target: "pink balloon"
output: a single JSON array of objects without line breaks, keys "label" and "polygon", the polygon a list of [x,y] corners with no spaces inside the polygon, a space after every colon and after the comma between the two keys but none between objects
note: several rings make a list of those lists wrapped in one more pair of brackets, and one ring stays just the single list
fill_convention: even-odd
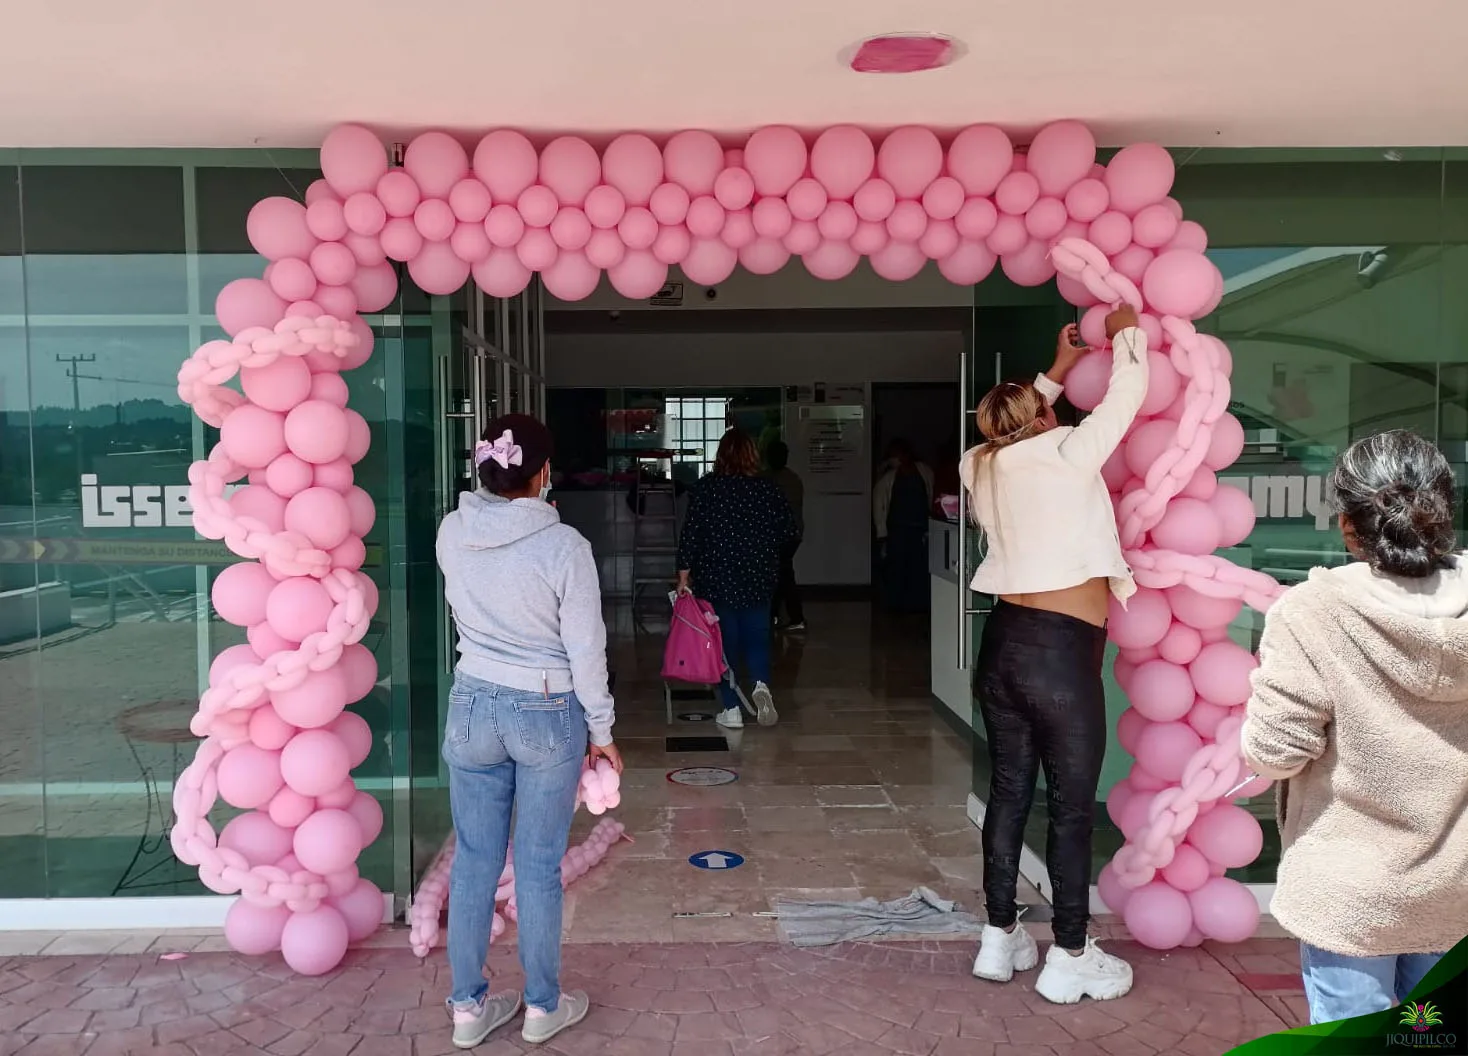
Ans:
[{"label": "pink balloon", "polygon": [[585,214],[596,229],[611,229],[616,227],[626,212],[627,204],[625,197],[617,188],[605,184],[594,189],[588,194],[584,208]]},{"label": "pink balloon", "polygon": [[667,280],[667,265],[660,262],[651,253],[644,250],[634,250],[630,250],[620,263],[608,271],[608,276],[614,288],[624,297],[634,300],[644,300],[654,296]]},{"label": "pink balloon", "polygon": [[277,751],[283,748],[295,733],[296,728],[282,719],[273,706],[266,704],[255,708],[251,714],[248,726],[250,739],[257,747],[271,751]]},{"label": "pink balloon", "polygon": [[1202,737],[1211,739],[1215,737],[1219,726],[1231,713],[1229,709],[1208,702],[1199,698],[1187,714],[1187,721]]},{"label": "pink balloon", "polygon": [[359,538],[349,537],[330,552],[332,568],[339,568],[354,571],[358,569],[366,562],[366,546]]},{"label": "pink balloon", "polygon": [[1015,157],[1012,143],[1003,131],[993,126],[971,126],[961,131],[950,145],[947,155],[947,171],[963,185],[969,196],[984,197],[993,194],[1002,179],[1011,171]]},{"label": "pink balloon", "polygon": [[1156,249],[1169,243],[1178,231],[1179,219],[1165,203],[1155,203],[1140,209],[1133,221],[1133,237],[1139,246]]},{"label": "pink balloon", "polygon": [[917,126],[906,126],[893,131],[884,138],[876,158],[877,173],[892,186],[899,198],[918,199],[943,170],[944,151],[937,137],[930,129]]},{"label": "pink balloon", "polygon": [[317,797],[318,808],[324,809],[345,810],[351,805],[357,793],[355,784],[348,776],[341,784]]},{"label": "pink balloon", "polygon": [[1161,254],[1149,265],[1143,278],[1142,291],[1150,308],[1157,312],[1187,319],[1198,318],[1205,314],[1218,280],[1219,272],[1215,265],[1202,254],[1176,250]]},{"label": "pink balloon", "polygon": [[542,184],[536,184],[526,189],[519,197],[515,205],[527,228],[548,228],[560,206],[554,191]]},{"label": "pink balloon", "polygon": [[363,312],[376,312],[384,309],[396,298],[398,282],[395,269],[391,265],[384,262],[376,265],[360,267],[349,283],[357,297],[359,310]]},{"label": "pink balloon", "polygon": [[[703,130],[689,130],[674,135],[663,149],[664,168],[667,179],[679,185],[691,195],[711,194],[718,174],[724,164],[723,150],[713,135]],[[746,151],[746,168],[748,164],[749,147]]]},{"label": "pink balloon", "polygon": [[516,206],[501,204],[492,207],[484,222],[485,233],[495,247],[510,248],[516,245],[524,235],[525,224]]},{"label": "pink balloon", "polygon": [[827,192],[819,182],[813,179],[807,178],[798,181],[786,195],[786,202],[793,217],[797,220],[813,221],[820,216],[828,202]]},{"label": "pink balloon", "polygon": [[269,623],[265,622],[249,628],[247,635],[252,651],[263,658],[278,652],[294,652],[298,644],[281,636],[270,627]]},{"label": "pink balloon", "polygon": [[655,190],[650,200],[648,210],[659,223],[666,226],[681,224],[686,218],[692,198],[682,186],[672,183],[665,183]]},{"label": "pink balloon", "polygon": [[1021,251],[1030,241],[1029,235],[1023,221],[1020,217],[1005,214],[1000,215],[993,230],[986,240],[987,246],[994,252],[1002,257]]},{"label": "pink balloon", "polygon": [[1150,648],[1161,641],[1172,622],[1172,614],[1164,595],[1159,591],[1141,588],[1131,597],[1124,609],[1115,599],[1111,599],[1107,624],[1110,638],[1119,648],[1128,649]]},{"label": "pink balloon", "polygon": [[251,245],[268,260],[276,261],[288,258],[306,258],[319,240],[308,228],[306,207],[293,199],[281,197],[269,197],[257,202],[247,215],[246,232]]},{"label": "pink balloon", "polygon": [[1115,255],[1125,249],[1132,241],[1131,220],[1119,211],[1109,210],[1091,222],[1087,237],[1097,248],[1107,255]]},{"label": "pink balloon", "polygon": [[929,216],[934,219],[945,220],[954,219],[965,203],[965,197],[962,185],[955,178],[944,176],[933,181],[925,191],[922,197],[922,205]]},{"label": "pink balloon", "polygon": [[221,428],[221,443],[231,459],[243,466],[253,469],[263,468],[285,450],[284,419],[282,415],[251,404],[243,404],[234,408],[226,417]]},{"label": "pink balloon", "polygon": [[[1135,840],[1147,824],[1151,805],[1156,797],[1156,790],[1145,790],[1136,784],[1130,776],[1127,781],[1134,791],[1122,808],[1118,825],[1126,839]],[[1133,777],[1137,769],[1133,768]]]},{"label": "pink balloon", "polygon": [[382,922],[384,911],[383,893],[367,879],[359,879],[355,887],[346,895],[329,899],[328,904],[337,910],[346,922],[350,941],[359,942],[373,934]]},{"label": "pink balloon", "polygon": [[1182,379],[1166,355],[1153,346],[1148,351],[1149,373],[1147,393],[1138,417],[1145,417],[1159,414],[1173,402],[1183,387]]},{"label": "pink balloon", "polygon": [[476,147],[472,164],[474,174],[489,190],[493,200],[499,202],[512,202],[537,179],[539,164],[538,155],[530,141],[520,133],[512,130],[497,130],[485,136]]},{"label": "pink balloon", "polygon": [[[1155,257],[1155,253],[1151,250],[1133,243],[1112,257],[1112,264],[1115,269],[1125,275],[1135,283],[1141,283],[1148,267]],[[1153,338],[1149,332],[1149,341]]]},{"label": "pink balloon", "polygon": [[713,196],[701,196],[691,201],[687,209],[686,216],[687,228],[694,237],[703,238],[716,238],[722,230],[725,218],[725,211]]},{"label": "pink balloon", "polygon": [[1074,184],[1065,194],[1064,203],[1070,217],[1084,223],[1089,223],[1103,214],[1109,206],[1109,194],[1103,181],[1091,178],[1085,178]]},{"label": "pink balloon", "polygon": [[248,665],[257,665],[261,658],[251,646],[242,644],[229,647],[220,652],[211,663],[208,678],[210,686],[220,686],[227,673],[237,667]]},{"label": "pink balloon", "polygon": [[[979,283],[991,273],[999,258],[981,241],[961,240],[956,249],[938,262],[939,272],[951,282],[960,285],[973,285]],[[852,248],[858,248],[855,239]]]},{"label": "pink balloon", "polygon": [[331,550],[344,541],[350,531],[350,513],[346,502],[339,490],[323,486],[317,486],[303,490],[290,499],[285,509],[284,523],[287,530],[301,534],[319,549]]},{"label": "pink balloon", "polygon": [[351,767],[355,768],[363,763],[370,754],[373,743],[373,736],[367,721],[354,712],[343,711],[329,723],[329,730],[339,736],[347,747]]},{"label": "pink balloon", "polygon": [[567,250],[560,253],[554,263],[541,273],[543,282],[550,293],[561,301],[573,302],[585,299],[595,291],[601,279],[601,269],[591,262],[585,253],[577,250]]},{"label": "pink balloon", "polygon": [[243,809],[253,809],[266,805],[282,784],[281,753],[263,750],[247,742],[229,749],[221,759],[216,772],[219,794],[229,805]]},{"label": "pink balloon", "polygon": [[844,277],[852,272],[860,261],[860,256],[847,243],[826,240],[816,250],[803,256],[803,262],[808,270],[814,277],[825,280],[836,280]]},{"label": "pink balloon", "polygon": [[831,127],[822,132],[811,149],[810,170],[833,200],[850,200],[872,176],[876,161],[876,151],[869,136],[861,129],[848,125]]},{"label": "pink balloon", "polygon": [[[346,355],[340,359],[340,370],[355,369],[368,361],[375,344],[375,336],[370,325],[363,318],[352,316],[349,322],[349,327],[353,335],[357,337],[357,343],[348,350]],[[353,412],[347,411],[349,420]],[[313,370],[317,369],[313,364]]]},{"label": "pink balloon", "polygon": [[221,829],[218,842],[219,846],[237,851],[243,855],[251,866],[273,865],[292,850],[292,834],[271,820],[267,814],[253,811],[236,816]]},{"label": "pink balloon", "polygon": [[470,276],[471,264],[458,256],[449,243],[441,241],[427,242],[418,255],[408,262],[408,271],[415,284],[425,292],[434,295],[450,295],[461,289]]},{"label": "pink balloon", "polygon": [[919,248],[929,259],[942,260],[957,250],[961,240],[955,226],[951,220],[930,219],[923,234],[918,241]]},{"label": "pink balloon", "polygon": [[724,243],[736,251],[753,242],[759,237],[752,220],[752,211],[746,208],[728,212],[720,237]]},{"label": "pink balloon", "polygon": [[388,258],[402,262],[414,259],[423,248],[424,240],[412,218],[401,217],[389,220],[379,236],[381,247]]},{"label": "pink balloon", "polygon": [[320,149],[320,163],[324,177],[333,190],[344,198],[356,193],[371,191],[388,168],[388,158],[383,144],[373,132],[359,125],[347,124],[338,126],[327,135]]},{"label": "pink balloon", "polygon": [[1112,158],[1106,167],[1105,180],[1110,195],[1112,207],[1128,215],[1134,215],[1146,206],[1163,200],[1171,189],[1175,173],[1175,166],[1169,153],[1163,147],[1150,143],[1140,143],[1126,146]]},{"label": "pink balloon", "polygon": [[813,221],[798,220],[793,222],[789,231],[782,241],[785,247],[795,254],[803,254],[813,252],[820,244],[822,240],[818,226]]},{"label": "pink balloon", "polygon": [[1200,466],[1178,494],[1188,497],[1210,501],[1218,490],[1217,475],[1205,466]]},{"label": "pink balloon", "polygon": [[230,282],[218,294],[215,304],[215,314],[220,327],[233,336],[250,327],[272,328],[284,317],[286,302],[262,279],[243,278]]},{"label": "pink balloon", "polygon": [[651,139],[642,134],[624,134],[615,138],[605,151],[602,161],[603,172],[607,183],[621,193],[627,204],[646,205],[654,189],[664,180],[663,154]]},{"label": "pink balloon", "polygon": [[306,224],[313,236],[326,242],[333,242],[341,240],[348,234],[349,228],[345,218],[343,204],[335,198],[319,199],[306,207]]},{"label": "pink balloon", "polygon": [[266,600],[276,581],[264,567],[254,562],[242,562],[225,567],[218,575],[210,589],[214,608],[222,620],[240,627],[252,626],[265,618]]},{"label": "pink balloon", "polygon": [[225,937],[231,948],[245,956],[261,956],[279,950],[285,926],[292,916],[291,910],[284,904],[270,907],[261,906],[242,898],[237,900],[228,908],[224,925]]},{"label": "pink balloon", "polygon": [[1270,778],[1261,776],[1250,781],[1232,795],[1232,799],[1236,802],[1242,799],[1250,799],[1264,793],[1272,786],[1273,782]]},{"label": "pink balloon", "polygon": [[782,126],[770,126],[758,130],[749,137],[744,149],[744,166],[753,178],[756,191],[763,197],[777,197],[785,195],[806,170],[808,153],[804,139],[793,129]]},{"label": "pink balloon", "polygon": [[1208,860],[1193,847],[1185,843],[1177,847],[1172,862],[1161,870],[1164,881],[1181,892],[1187,893],[1197,891],[1209,881],[1211,875]]},{"label": "pink balloon", "polygon": [[601,181],[601,161],[594,148],[582,138],[575,136],[562,136],[551,141],[540,154],[540,180],[553,191],[561,205],[582,205],[588,193]]},{"label": "pink balloon", "polygon": [[344,410],[326,401],[308,400],[299,404],[286,416],[284,424],[284,438],[292,453],[309,463],[320,464],[334,461],[344,456],[349,432]]},{"label": "pink balloon", "polygon": [[481,224],[492,205],[492,197],[487,187],[475,177],[465,177],[454,184],[448,195],[448,203],[456,219],[462,223]]},{"label": "pink balloon", "polygon": [[655,258],[665,265],[677,264],[685,258],[691,249],[692,239],[686,227],[680,224],[662,227],[653,245],[652,252]]},{"label": "pink balloon", "polygon": [[370,845],[381,834],[384,819],[383,808],[375,798],[364,792],[357,792],[347,810],[358,823],[362,831],[364,846]]},{"label": "pink balloon", "polygon": [[1130,438],[1125,441],[1125,462],[1135,477],[1144,478],[1148,470],[1160,457],[1165,450],[1175,442],[1177,433],[1177,423],[1163,419],[1144,422],[1136,426]]},{"label": "pink balloon", "polygon": [[1205,229],[1200,224],[1190,220],[1183,220],[1178,225],[1176,232],[1166,248],[1170,250],[1180,250],[1203,253],[1209,244]]},{"label": "pink balloon", "polygon": [[1242,452],[1245,440],[1245,434],[1242,426],[1234,415],[1225,412],[1213,425],[1212,435],[1208,450],[1203,463],[1213,470],[1224,470],[1235,461]]},{"label": "pink balloon", "polygon": [[1042,192],[1047,195],[1062,196],[1075,184],[1087,177],[1096,159],[1096,142],[1089,128],[1079,121],[1063,120],[1047,125],[1036,134],[1027,152],[1028,171],[1039,180]]},{"label": "pink balloon", "polygon": [[[311,270],[322,284],[330,286],[341,286],[351,281],[357,271],[357,262],[350,250],[341,243],[333,242],[320,244],[312,251],[309,262]],[[313,288],[313,296],[317,292]]]},{"label": "pink balloon", "polygon": [[892,213],[897,203],[896,193],[885,180],[871,179],[864,182],[854,195],[853,208],[862,220],[873,222],[885,221]]},{"label": "pink balloon", "polygon": [[743,209],[755,200],[755,180],[746,169],[725,169],[713,183],[713,196],[724,209]]},{"label": "pink balloon", "polygon": [[560,249],[573,251],[583,249],[590,239],[592,231],[592,225],[584,212],[576,206],[566,206],[559,210],[550,227],[552,238]]},{"label": "pink balloon", "polygon": [[1059,199],[1047,197],[1038,199],[1025,215],[1026,227],[1032,237],[1044,241],[1055,238],[1066,225],[1068,218],[1065,206]]},{"label": "pink balloon", "polygon": [[1143,945],[1160,950],[1172,949],[1182,944],[1192,929],[1193,916],[1188,897],[1164,882],[1154,881],[1134,890],[1126,903],[1123,918],[1132,937]]},{"label": "pink balloon", "polygon": [[324,588],[318,581],[307,577],[294,577],[280,582],[273,588],[267,602],[266,619],[272,630],[288,641],[299,642],[310,634],[325,628],[334,604]]},{"label": "pink balloon", "polygon": [[1136,747],[1142,731],[1149,723],[1145,716],[1133,708],[1128,708],[1122,712],[1117,721],[1117,734],[1118,742],[1129,755],[1136,756]]},{"label": "pink balloon", "polygon": [[1018,251],[1002,255],[1000,263],[1005,274],[1015,283],[1022,286],[1037,286],[1049,281],[1056,273],[1056,268],[1049,255],[1048,246],[1043,242],[1033,239]]},{"label": "pink balloon", "polygon": [[1113,363],[1112,354],[1108,351],[1097,351],[1084,356],[1072,369],[1065,379],[1065,391],[1067,399],[1079,410],[1090,411],[1100,404],[1108,387]]},{"label": "pink balloon", "polygon": [[1205,814],[1200,815],[1188,831],[1187,840],[1213,863],[1229,868],[1242,868],[1255,860],[1262,849],[1263,833],[1259,822],[1246,810],[1232,803],[1224,803]]},{"label": "pink balloon", "polygon": [[955,218],[955,224],[962,237],[973,241],[982,241],[992,233],[998,221],[998,212],[993,203],[985,198],[970,198],[962,206]]},{"label": "pink balloon", "polygon": [[1231,623],[1241,610],[1242,603],[1239,599],[1225,598],[1215,598],[1200,594],[1188,587],[1179,585],[1166,590],[1169,603],[1177,619],[1191,627],[1203,631]]},{"label": "pink balloon", "polygon": [[336,967],[345,955],[350,939],[349,927],[337,909],[323,905],[313,911],[292,914],[282,930],[280,946],[284,960],[291,969],[301,975],[311,977],[322,975]]},{"label": "pink balloon", "polygon": [[1177,496],[1168,505],[1162,518],[1150,533],[1152,541],[1160,548],[1190,555],[1212,554],[1218,547],[1221,533],[1219,518],[1208,504],[1199,500]]},{"label": "pink balloon", "polygon": [[[890,240],[885,224],[859,220],[856,230],[850,238],[852,248],[862,255],[869,256],[875,254],[888,244]],[[986,253],[988,247],[982,247]],[[991,270],[993,261],[989,265]]]},{"label": "pink balloon", "polygon": [[1199,695],[1209,702],[1225,707],[1242,706],[1251,696],[1251,676],[1258,664],[1257,659],[1247,650],[1230,641],[1222,641],[1205,645],[1189,668],[1195,686]]},{"label": "pink balloon", "polygon": [[[1240,488],[1230,485],[1219,485],[1207,501],[1220,523],[1220,547],[1231,547],[1242,543],[1252,532],[1255,525],[1257,513],[1253,499]],[[1200,467],[1199,473],[1206,472],[1206,468]]]},{"label": "pink balloon", "polygon": [[346,491],[344,496],[351,514],[351,530],[353,535],[364,536],[369,533],[375,520],[375,508],[371,497],[361,488],[354,485]]},{"label": "pink balloon", "polygon": [[891,282],[900,282],[910,279],[920,272],[927,262],[926,256],[914,243],[906,241],[893,241],[870,257],[870,265],[877,275]]},{"label": "pink balloon", "polygon": [[701,285],[712,286],[727,280],[738,263],[737,252],[718,239],[696,239],[682,261],[680,267],[688,278]]},{"label": "pink balloon", "polygon": [[[1127,779],[1128,783],[1139,793],[1156,793],[1168,787],[1172,783],[1153,775],[1138,763],[1130,769]],[[1131,828],[1130,839],[1137,839],[1148,819],[1145,813],[1138,817],[1131,817],[1127,819]]]},{"label": "pink balloon", "polygon": [[343,217],[350,231],[367,236],[377,235],[387,222],[387,212],[375,194],[370,191],[363,191],[352,194],[346,201],[343,207]]},{"label": "pink balloon", "polygon": [[777,273],[789,261],[791,254],[777,238],[762,236],[739,250],[739,259],[742,266],[752,274],[765,275]]},{"label": "pink balloon", "polygon": [[1257,930],[1260,917],[1260,908],[1256,899],[1249,889],[1236,881],[1222,877],[1210,878],[1189,896],[1196,927],[1204,936],[1215,941],[1229,943],[1241,942],[1253,936]]},{"label": "pink balloon", "polygon": [[1106,808],[1111,821],[1119,828],[1122,812],[1126,804],[1135,792],[1128,780],[1124,779],[1111,788],[1106,797]]},{"label": "pink balloon", "polygon": [[423,197],[420,188],[411,175],[401,169],[395,169],[388,172],[379,180],[376,190],[376,196],[383,206],[388,216],[394,218],[411,218]]},{"label": "pink balloon", "polygon": [[376,266],[386,261],[387,257],[378,237],[362,235],[352,232],[347,235],[343,242],[352,253],[360,267]]},{"label": "pink balloon", "polygon": [[1015,171],[1011,173],[1002,180],[994,195],[995,204],[1001,212],[1021,217],[1039,200],[1040,190],[1038,181],[1031,173]]},{"label": "pink balloon", "polygon": [[431,131],[419,135],[410,142],[404,155],[403,168],[413,179],[425,196],[439,199],[446,198],[455,185],[469,174],[469,160],[465,150],[452,136],[440,131]]},{"label": "pink balloon", "polygon": [[1203,745],[1202,739],[1190,725],[1181,721],[1151,723],[1140,733],[1136,755],[1138,763],[1151,775],[1165,782],[1174,783],[1181,780],[1185,767],[1191,758]]},{"label": "pink balloon", "polygon": [[307,397],[311,387],[311,374],[304,362],[296,356],[280,356],[271,363],[257,367],[243,367],[240,372],[241,386],[244,393],[252,402],[270,411],[287,412]]},{"label": "pink balloon", "polygon": [[927,214],[918,202],[905,200],[897,203],[886,222],[887,229],[892,239],[899,242],[916,243],[925,231],[928,224]]},{"label": "pink balloon", "polygon": [[446,242],[458,224],[452,209],[445,200],[436,199],[426,199],[417,206],[413,216],[414,225],[427,242]]},{"label": "pink balloon", "polygon": [[[316,797],[331,791],[347,779],[350,768],[350,757],[344,743],[335,735],[323,729],[307,729],[296,735],[280,753],[280,770],[286,784],[302,795]],[[327,868],[317,869],[302,852],[301,833],[305,827],[298,831],[295,852],[307,869],[323,873],[334,871],[347,863],[335,864]],[[360,836],[354,822],[353,829]],[[348,860],[355,857],[355,851]]]},{"label": "pink balloon", "polygon": [[1098,894],[1105,905],[1113,914],[1120,915],[1124,913],[1126,904],[1133,892],[1121,884],[1111,864],[1107,863],[1097,875]]},{"label": "pink balloon", "polygon": [[1188,713],[1195,699],[1194,689],[1187,669],[1159,659],[1141,663],[1132,674],[1128,690],[1133,707],[1146,718],[1154,722],[1170,722],[1180,719]]},{"label": "pink balloon", "polygon": [[1183,665],[1189,664],[1195,659],[1203,644],[1201,636],[1198,631],[1179,622],[1173,622],[1158,645],[1158,650],[1161,657],[1171,663]]},{"label": "pink balloon", "polygon": [[314,299],[320,306],[324,314],[340,319],[349,319],[357,312],[356,296],[349,287],[321,285],[318,289]]},{"label": "pink balloon", "polygon": [[627,248],[616,230],[599,230],[594,231],[585,251],[588,261],[600,269],[607,270],[619,263],[625,255]]},{"label": "pink balloon", "polygon": [[642,207],[634,207],[627,210],[616,231],[629,250],[646,250],[651,248],[659,233],[659,222],[650,210]]},{"label": "pink balloon", "polygon": [[287,301],[296,301],[309,299],[315,292],[317,287],[317,279],[310,266],[304,261],[294,258],[285,258],[268,266],[266,281],[273,291]]}]

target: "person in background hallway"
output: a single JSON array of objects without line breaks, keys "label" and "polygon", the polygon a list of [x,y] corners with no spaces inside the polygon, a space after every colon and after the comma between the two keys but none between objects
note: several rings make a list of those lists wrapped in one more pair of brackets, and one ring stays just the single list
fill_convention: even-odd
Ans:
[{"label": "person in background hallway", "polygon": [[525,974],[523,1039],[540,1045],[586,1017],[588,996],[560,990],[562,911],[561,872],[584,758],[605,757],[620,774],[623,764],[612,737],[614,718],[597,566],[588,542],[544,500],[550,481],[551,433],[534,417],[510,415],[491,421],[473,456],[480,488],[460,495],[458,508],[443,519],[435,546],[458,635],[459,657],[449,703],[442,755],[449,768],[451,810],[458,842],[450,879],[448,943],[453,979],[450,1007],[455,1047],[473,1048],[519,1013],[520,993],[489,994],[484,971],[497,886],[503,871],[513,822],[519,956]]},{"label": "person in background hallway", "polygon": [[[733,427],[720,440],[713,472],[695,484],[680,539],[677,560],[679,593],[693,591],[713,605],[718,616],[732,682],[743,667],[752,683],[753,714],[763,726],[773,725],[778,719],[771,692],[771,608],[778,584],[781,552],[797,538],[796,522],[792,510],[773,480],[760,475],[759,454],[750,436]],[[740,696],[729,681],[722,686],[725,708],[716,720],[722,727],[743,728]]]},{"label": "person in background hallway", "polygon": [[895,439],[889,444],[882,474],[874,485],[873,512],[881,562],[885,602],[891,610],[899,612],[926,611],[929,603],[929,579],[927,545],[929,509],[933,500],[933,475],[929,467],[916,459],[906,440]]},{"label": "person in background hallway", "polygon": [[1430,969],[1468,933],[1468,562],[1456,551],[1454,478],[1439,449],[1407,431],[1390,431],[1358,440],[1340,457],[1327,483],[1352,564],[1315,570],[1274,604],[1267,616],[1241,740],[1246,761],[1257,774],[1277,780],[1281,857],[1271,913],[1301,942],[1301,966],[1313,1024],[1362,1016],[1405,1002]]},{"label": "person in background hallway", "polygon": [[1102,670],[1109,601],[1125,602],[1137,589],[1118,543],[1111,500],[1100,471],[1138,414],[1148,386],[1146,338],[1131,307],[1121,307],[1105,319],[1115,355],[1107,395],[1087,419],[1075,428],[1058,426],[1052,406],[1070,369],[1087,353],[1073,324],[1061,330],[1053,366],[1030,383],[1006,382],[989,391],[976,409],[977,426],[987,442],[965,454],[960,470],[974,516],[986,536],[987,550],[971,589],[998,597],[984,628],[974,673],[974,689],[986,731],[993,772],[982,838],[988,920],[972,972],[980,978],[1004,982],[1038,964],[1038,946],[1018,920],[1015,899],[1024,831],[1040,767],[1046,773],[1049,816],[1046,859],[1053,890],[1053,943],[1034,989],[1056,1004],[1119,998],[1131,990],[1131,966],[1100,949],[1088,935],[1094,805],[1108,734]]},{"label": "person in background hallway", "polygon": [[796,527],[796,538],[781,551],[779,580],[773,605],[775,619],[779,620],[781,607],[785,610],[786,622],[782,625],[785,630],[793,632],[805,631],[806,627],[801,597],[793,565],[794,558],[803,540],[804,529],[803,510],[803,484],[798,474],[788,468],[789,449],[785,442],[776,440],[769,445],[766,454],[769,475],[784,496],[793,513]]}]

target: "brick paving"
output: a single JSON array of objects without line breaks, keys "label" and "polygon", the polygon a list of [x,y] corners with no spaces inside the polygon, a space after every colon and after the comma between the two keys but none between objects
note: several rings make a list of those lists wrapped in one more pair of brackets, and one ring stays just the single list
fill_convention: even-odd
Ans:
[{"label": "brick paving", "polygon": [[[566,1056],[825,1056],[1132,1056],[1218,1056],[1244,1041],[1299,1024],[1298,975],[1290,985],[1293,943],[1260,938],[1239,946],[1155,953],[1120,941],[1109,946],[1135,964],[1136,988],[1120,1001],[1053,1006],[1032,991],[1033,972],[1004,987],[970,978],[970,943],[867,943],[809,950],[773,943],[588,944],[565,947],[565,984],[588,990],[595,1006],[585,1023],[542,1048]],[[354,949],[341,969],[317,979],[296,978],[277,958],[198,952],[174,960],[158,955],[0,957],[0,1056],[239,1056],[440,1056],[454,1051],[442,1002],[450,976],[441,950],[421,962],[403,948]],[[494,948],[489,963],[497,987],[519,982],[512,947]],[[475,1051],[483,1056],[503,1056],[527,1050],[508,1027]]]}]

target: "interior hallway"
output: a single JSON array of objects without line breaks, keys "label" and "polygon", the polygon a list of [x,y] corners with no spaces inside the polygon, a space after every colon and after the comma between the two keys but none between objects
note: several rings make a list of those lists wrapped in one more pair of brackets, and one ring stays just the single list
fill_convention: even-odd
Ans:
[{"label": "interior hallway", "polygon": [[[921,884],[982,914],[980,834],[965,815],[972,779],[969,741],[936,713],[930,694],[927,616],[891,618],[864,600],[808,601],[809,632],[776,636],[773,691],[781,722],[771,729],[752,724],[728,737],[725,751],[670,751],[669,737],[724,738],[712,721],[666,723],[659,669],[666,625],[647,620],[647,634],[633,634],[632,614],[624,607],[615,612],[611,661],[616,674],[618,718],[615,735],[626,759],[622,805],[615,813],[633,838],[567,892],[567,938],[573,942],[774,940],[779,936],[770,912],[776,896],[827,899],[898,898]],[[738,773],[737,782],[717,787],[687,787],[667,780],[671,770],[694,767],[722,766]],[[722,871],[694,868],[688,857],[713,849],[743,856],[743,866]],[[711,698],[674,700],[674,713],[715,711]],[[1020,900],[1033,906],[1028,919],[1046,918],[1039,894],[1026,884]],[[578,815],[576,838],[597,819]]]}]

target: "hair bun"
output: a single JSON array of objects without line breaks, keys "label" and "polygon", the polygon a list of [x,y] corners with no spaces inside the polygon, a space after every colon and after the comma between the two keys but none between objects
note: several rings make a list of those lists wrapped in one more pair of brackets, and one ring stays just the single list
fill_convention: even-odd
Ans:
[{"label": "hair bun", "polygon": [[1414,578],[1425,577],[1446,565],[1446,559],[1458,549],[1453,520],[1454,482],[1450,466],[1436,446],[1408,431],[1394,430],[1359,439],[1343,453],[1331,475],[1333,505],[1345,516],[1354,536],[1354,552],[1382,572]]}]

